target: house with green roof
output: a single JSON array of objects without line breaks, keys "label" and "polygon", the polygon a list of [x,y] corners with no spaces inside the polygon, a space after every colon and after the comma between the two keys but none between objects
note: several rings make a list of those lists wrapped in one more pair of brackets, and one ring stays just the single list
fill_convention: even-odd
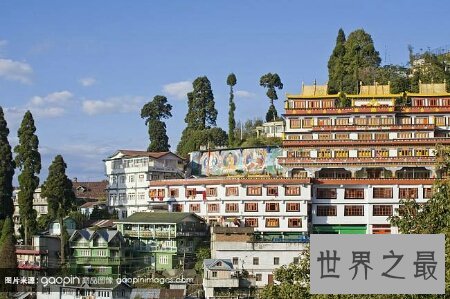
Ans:
[{"label": "house with green roof", "polygon": [[88,229],[76,230],[71,236],[69,240],[70,248],[72,252],[70,260],[70,266],[72,274],[82,276],[100,276],[117,278],[129,272],[128,266],[132,256],[132,252],[130,247],[119,231],[110,229],[100,229],[96,230],[89,228]]},{"label": "house with green roof", "polygon": [[149,267],[153,270],[159,271],[180,268],[191,268],[194,264],[195,251],[199,244],[207,239],[208,235],[208,230],[204,219],[193,213],[143,212],[138,212],[125,219],[116,221],[117,228],[130,243],[134,253],[134,260],[138,262],[141,267]]}]

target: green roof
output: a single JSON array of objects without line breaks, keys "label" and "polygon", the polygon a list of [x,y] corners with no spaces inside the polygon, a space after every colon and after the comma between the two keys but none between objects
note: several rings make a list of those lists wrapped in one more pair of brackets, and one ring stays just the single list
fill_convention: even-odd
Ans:
[{"label": "green roof", "polygon": [[188,217],[192,217],[198,220],[198,221],[202,221],[203,219],[193,213],[181,212],[136,212],[127,218],[120,220],[114,222],[117,223],[181,223],[184,219]]}]

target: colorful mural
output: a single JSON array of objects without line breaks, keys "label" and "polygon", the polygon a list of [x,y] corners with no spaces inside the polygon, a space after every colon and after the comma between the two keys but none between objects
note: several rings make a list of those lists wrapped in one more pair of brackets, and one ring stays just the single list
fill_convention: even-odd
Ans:
[{"label": "colorful mural", "polygon": [[277,157],[282,154],[281,148],[273,147],[265,147],[263,148],[255,148],[214,150],[202,152],[195,152],[191,153],[191,159],[190,164],[191,170],[191,174],[196,175],[208,175],[216,176],[220,175],[251,174],[274,174],[281,173],[281,168],[277,162]]}]

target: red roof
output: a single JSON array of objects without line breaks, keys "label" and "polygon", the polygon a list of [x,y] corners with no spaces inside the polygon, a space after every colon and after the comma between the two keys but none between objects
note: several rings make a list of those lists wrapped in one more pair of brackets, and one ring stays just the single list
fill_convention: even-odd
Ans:
[{"label": "red roof", "polygon": [[150,157],[156,159],[157,159],[164,156],[168,154],[172,154],[177,157],[181,159],[183,159],[182,158],[175,154],[169,151],[159,152],[152,152],[136,150],[119,150],[118,152],[122,153],[124,156],[129,157],[139,157],[143,156]]},{"label": "red roof", "polygon": [[107,186],[107,181],[87,182],[72,181],[73,187],[73,191],[74,191],[77,198],[81,198],[93,200],[97,201],[100,200],[104,200],[107,198],[107,194],[106,190]]}]

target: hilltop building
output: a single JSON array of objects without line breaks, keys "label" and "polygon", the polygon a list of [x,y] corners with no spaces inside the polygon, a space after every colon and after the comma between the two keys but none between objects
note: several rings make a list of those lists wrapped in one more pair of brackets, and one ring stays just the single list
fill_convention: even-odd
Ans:
[{"label": "hilltop building", "polygon": [[105,160],[106,173],[108,184],[106,188],[107,191],[108,205],[110,211],[116,210],[120,220],[136,212],[148,210],[150,201],[149,192],[149,181],[178,178],[183,177],[183,159],[176,155],[170,152],[153,152],[129,150],[119,150]]}]

